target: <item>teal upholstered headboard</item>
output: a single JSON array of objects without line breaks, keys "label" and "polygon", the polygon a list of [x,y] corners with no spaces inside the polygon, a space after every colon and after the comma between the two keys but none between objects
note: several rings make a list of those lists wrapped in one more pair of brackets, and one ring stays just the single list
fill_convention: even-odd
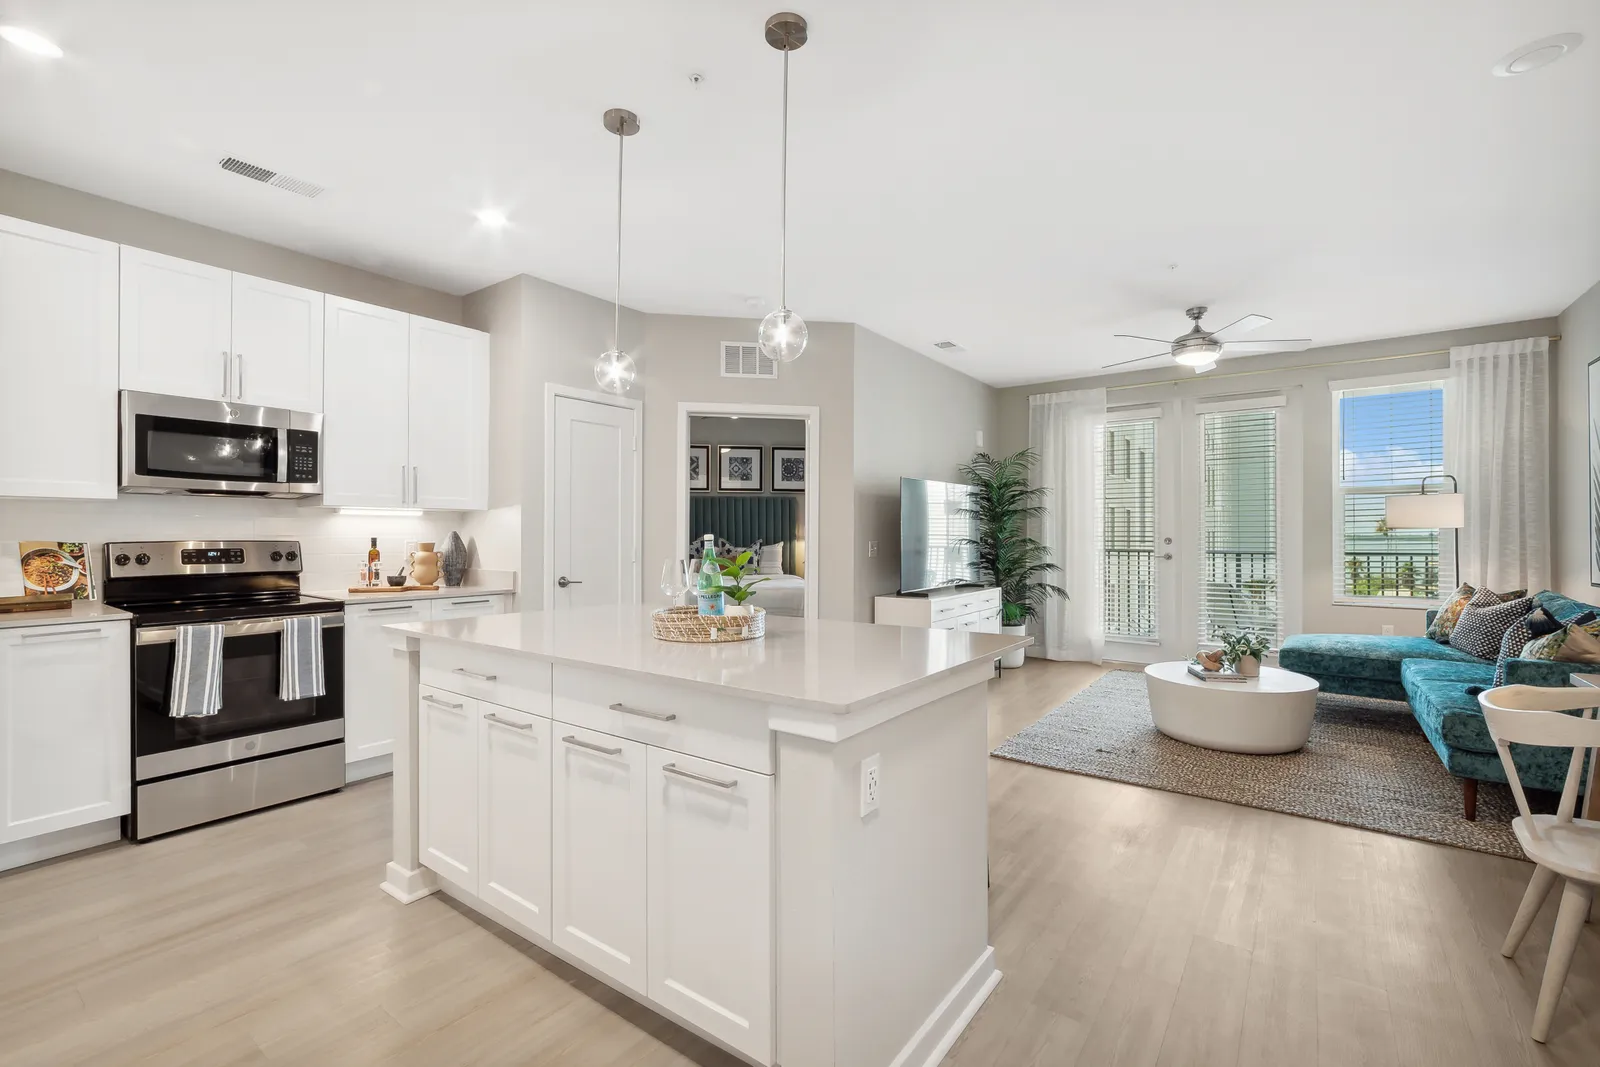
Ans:
[{"label": "teal upholstered headboard", "polygon": [[767,544],[784,543],[784,568],[792,573],[797,530],[796,519],[798,499],[794,496],[721,494],[717,495],[693,495],[690,502],[690,536],[692,541],[708,533],[743,548],[758,539]]}]

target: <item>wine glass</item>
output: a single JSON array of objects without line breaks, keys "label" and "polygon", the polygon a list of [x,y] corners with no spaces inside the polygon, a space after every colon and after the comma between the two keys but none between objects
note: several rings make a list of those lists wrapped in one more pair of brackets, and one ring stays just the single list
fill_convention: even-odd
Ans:
[{"label": "wine glass", "polygon": [[660,585],[662,592],[669,597],[672,606],[676,606],[683,594],[691,588],[689,563],[682,559],[669,559],[663,564]]}]

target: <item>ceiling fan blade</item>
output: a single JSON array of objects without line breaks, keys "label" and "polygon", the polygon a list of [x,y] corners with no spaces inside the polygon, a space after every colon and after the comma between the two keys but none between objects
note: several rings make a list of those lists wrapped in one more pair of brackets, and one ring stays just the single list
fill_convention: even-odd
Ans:
[{"label": "ceiling fan blade", "polygon": [[1114,338],[1138,339],[1171,346],[1171,339],[1162,339],[1147,337],[1140,335],[1118,334],[1114,334]]},{"label": "ceiling fan blade", "polygon": [[1223,354],[1229,356],[1295,351],[1301,351],[1311,346],[1312,339],[1303,338],[1299,339],[1248,341],[1223,341]]},{"label": "ceiling fan blade", "polygon": [[1212,335],[1217,341],[1224,341],[1228,339],[1259,328],[1273,320],[1269,317],[1251,313],[1216,331]]},{"label": "ceiling fan blade", "polygon": [[1169,350],[1143,357],[1123,361],[1103,366],[1102,369],[1109,369],[1126,365],[1164,357],[1170,357],[1171,353],[1169,348]]}]

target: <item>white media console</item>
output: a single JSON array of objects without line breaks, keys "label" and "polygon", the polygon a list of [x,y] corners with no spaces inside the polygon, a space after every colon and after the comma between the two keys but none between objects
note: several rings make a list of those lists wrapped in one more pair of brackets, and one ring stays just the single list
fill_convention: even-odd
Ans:
[{"label": "white media console", "polygon": [[946,591],[935,591],[926,595],[900,595],[878,596],[874,598],[874,622],[879,624],[999,633],[1001,626],[1001,601],[999,588],[956,587]]}]

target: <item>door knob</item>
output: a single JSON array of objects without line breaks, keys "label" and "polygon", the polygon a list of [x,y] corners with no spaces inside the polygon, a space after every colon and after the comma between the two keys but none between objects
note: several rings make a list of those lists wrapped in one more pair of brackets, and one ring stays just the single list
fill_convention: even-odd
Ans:
[{"label": "door knob", "polygon": [[1169,552],[1162,554],[1162,558],[1169,561],[1173,559],[1173,554]]},{"label": "door knob", "polygon": [[582,584],[582,580],[572,580],[564,576],[558,577],[557,585],[562,588],[566,588],[571,585]]}]

